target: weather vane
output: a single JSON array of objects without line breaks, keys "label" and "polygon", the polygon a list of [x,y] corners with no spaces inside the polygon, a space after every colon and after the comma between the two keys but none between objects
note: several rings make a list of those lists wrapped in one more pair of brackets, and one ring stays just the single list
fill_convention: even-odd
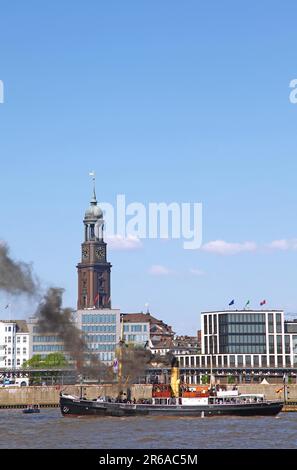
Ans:
[{"label": "weather vane", "polygon": [[90,173],[89,171],[89,176],[91,176],[93,181],[93,190],[95,200],[96,198],[96,175],[95,171],[91,171]]}]

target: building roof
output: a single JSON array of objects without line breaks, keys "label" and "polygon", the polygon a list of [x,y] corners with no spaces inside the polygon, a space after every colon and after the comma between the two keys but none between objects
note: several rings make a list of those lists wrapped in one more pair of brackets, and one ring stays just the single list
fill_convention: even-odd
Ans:
[{"label": "building roof", "polygon": [[27,333],[29,332],[26,320],[8,320],[4,319],[6,320],[0,320],[0,322],[10,324],[14,323],[17,326],[16,331],[18,333]]},{"label": "building roof", "polygon": [[227,313],[263,313],[270,312],[283,313],[283,310],[271,309],[245,309],[233,310],[227,309],[229,310],[224,310],[208,311],[204,311],[200,313],[203,314],[208,314]]},{"label": "building roof", "polygon": [[173,328],[161,320],[159,320],[151,315],[150,313],[145,313],[141,312],[139,313],[124,313],[122,314],[124,323],[128,322],[132,323],[149,323],[153,325],[159,325],[169,329]]},{"label": "building roof", "polygon": [[123,315],[123,319],[124,323],[151,323],[150,317],[151,316],[143,313],[133,313],[129,314],[125,313],[121,315]]},{"label": "building roof", "polygon": [[170,338],[163,338],[161,341],[154,343],[152,349],[172,349],[173,345],[172,339]]}]

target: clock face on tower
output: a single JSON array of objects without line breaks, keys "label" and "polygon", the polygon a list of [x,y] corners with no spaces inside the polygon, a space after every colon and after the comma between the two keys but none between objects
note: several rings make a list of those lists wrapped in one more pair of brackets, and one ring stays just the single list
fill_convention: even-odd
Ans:
[{"label": "clock face on tower", "polygon": [[105,258],[105,247],[101,246],[97,247],[95,251],[96,255],[96,257],[100,260],[104,260]]},{"label": "clock face on tower", "polygon": [[87,247],[83,247],[82,252],[83,259],[88,259],[89,255],[89,251]]}]

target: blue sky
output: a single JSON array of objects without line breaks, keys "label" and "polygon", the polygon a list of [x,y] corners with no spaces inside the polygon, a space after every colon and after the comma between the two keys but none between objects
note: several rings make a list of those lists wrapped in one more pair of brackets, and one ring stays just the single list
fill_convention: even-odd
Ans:
[{"label": "blue sky", "polygon": [[[248,298],[255,308],[262,299],[268,299],[270,308],[283,308],[287,311],[297,311],[296,281],[297,269],[296,175],[297,171],[296,146],[297,106],[289,102],[289,82],[297,76],[296,47],[296,2],[263,1],[259,2],[154,0],[43,2],[30,0],[7,3],[1,8],[0,51],[0,79],[4,82],[5,100],[0,106],[0,239],[8,241],[13,257],[32,263],[44,286],[57,285],[65,288],[65,305],[76,306],[76,270],[83,233],[82,218],[92,192],[87,172],[94,169],[97,174],[97,193],[100,200],[114,202],[117,194],[125,194],[128,202],[202,202],[204,210],[203,227],[203,244],[210,250],[184,251],[181,241],[144,241],[141,250],[110,251],[109,257],[113,265],[113,304],[125,311],[140,311],[148,301],[151,311],[173,326],[178,333],[193,333],[199,328],[201,310],[223,308],[234,298],[241,308]],[[14,300],[13,315],[19,318],[32,312],[33,306]],[[228,254],[221,254],[208,243],[219,241],[238,244],[236,253],[226,244]],[[151,266],[163,266],[168,273],[158,276],[150,274]],[[255,247],[251,252],[241,248],[245,242],[253,242]],[[0,304],[6,303],[6,296],[1,294]],[[193,270],[203,271],[201,275],[193,275]]]}]

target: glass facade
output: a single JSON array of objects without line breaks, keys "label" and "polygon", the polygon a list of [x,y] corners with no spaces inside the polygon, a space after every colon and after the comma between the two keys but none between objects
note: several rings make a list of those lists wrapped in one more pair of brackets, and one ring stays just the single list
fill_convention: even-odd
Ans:
[{"label": "glass facade", "polygon": [[268,316],[268,332],[270,333],[274,333],[274,317],[272,313],[269,313]]},{"label": "glass facade", "polygon": [[82,331],[85,332],[90,333],[92,332],[109,333],[109,332],[114,333],[116,332],[116,326],[114,325],[86,325],[82,327]]},{"label": "glass facade", "polygon": [[116,315],[114,314],[83,314],[82,317],[82,324],[86,324],[103,323],[115,323],[116,321]]},{"label": "glass facade", "polygon": [[282,333],[282,321],[281,314],[277,313],[276,316],[276,333]]},{"label": "glass facade", "polygon": [[114,360],[116,348],[118,341],[117,330],[118,332],[117,325],[119,328],[119,319],[120,312],[117,314],[112,311],[105,310],[101,312],[96,311],[88,313],[82,312],[81,317],[81,328],[84,334],[84,338],[87,345],[88,350],[92,353],[97,356],[99,360],[106,362],[110,362]]},{"label": "glass facade", "polygon": [[52,343],[56,343],[61,342],[61,341],[58,336],[46,335],[48,336],[33,336],[33,343],[48,343],[48,342]]},{"label": "glass facade", "polygon": [[228,313],[219,315],[219,353],[224,354],[224,353],[231,354],[233,353],[238,354],[266,353],[265,317],[265,314],[259,313],[255,314],[247,313]]},{"label": "glass facade", "polygon": [[64,346],[60,344],[59,346],[58,344],[52,345],[46,345],[42,344],[40,345],[33,345],[33,352],[59,352],[64,351]]}]

